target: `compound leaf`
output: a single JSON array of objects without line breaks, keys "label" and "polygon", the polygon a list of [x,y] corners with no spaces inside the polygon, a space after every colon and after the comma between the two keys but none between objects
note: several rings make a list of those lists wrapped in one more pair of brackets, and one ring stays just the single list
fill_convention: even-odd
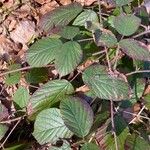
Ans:
[{"label": "compound leaf", "polygon": [[61,100],[60,109],[62,116],[62,117],[66,125],[73,133],[79,137],[84,137],[88,134],[93,123],[93,113],[91,108],[89,104],[83,100],[76,97],[71,97],[67,98],[62,101]]},{"label": "compound leaf", "polygon": [[64,27],[60,34],[63,38],[68,39],[73,39],[79,32],[80,31],[78,27],[69,26],[65,26],[67,27]]},{"label": "compound leaf", "polygon": [[67,75],[68,74],[72,72],[77,66],[80,62],[82,58],[82,52],[81,47],[77,42],[73,41],[69,41],[69,42],[64,43],[58,54],[57,53],[55,64],[56,64],[56,68],[61,76]]},{"label": "compound leaf", "polygon": [[150,61],[150,52],[146,45],[143,43],[133,39],[124,39],[120,41],[119,44],[123,52],[127,54],[129,56],[135,59],[147,61]]},{"label": "compound leaf", "polygon": [[37,115],[34,125],[34,130],[33,135],[38,142],[39,143],[42,145],[43,144],[50,142],[50,143],[54,143],[61,138],[70,138],[72,136],[72,132],[65,126],[64,122],[61,117],[60,110],[56,108],[49,108],[51,109],[46,109],[42,111]]},{"label": "compound leaf", "polygon": [[106,72],[106,68],[104,66],[100,65],[93,65],[91,66],[85,70],[82,77],[84,82],[88,85],[95,94],[97,96],[100,98],[109,100],[110,99],[114,100],[112,101],[117,101],[130,98],[129,97],[130,89],[128,83],[127,83],[121,79],[119,79],[110,75]]},{"label": "compound leaf", "polygon": [[121,15],[116,17],[114,20],[114,26],[117,31],[121,34],[125,36],[129,36],[136,32],[139,27],[141,22],[140,18],[137,17],[133,15],[129,15],[121,14]]},{"label": "compound leaf", "polygon": [[58,50],[59,50],[62,45],[62,43],[59,39],[51,38],[45,38],[40,40],[39,40],[31,46],[27,52],[26,56],[27,60],[28,63],[32,66],[36,67],[40,67],[44,65],[46,65],[54,60]]},{"label": "compound leaf", "polygon": [[89,21],[92,22],[98,22],[98,17],[96,13],[92,10],[88,9],[90,10],[85,9],[87,10],[84,10],[81,14],[77,16],[78,17],[74,20],[73,25],[80,26],[84,26],[87,24],[85,23]]},{"label": "compound leaf", "polygon": [[23,108],[27,106],[29,99],[29,95],[30,97],[28,90],[24,87],[19,87],[19,88],[15,93],[13,97],[14,102],[21,108]]},{"label": "compound leaf", "polygon": [[47,32],[54,28],[55,27],[65,26],[66,25],[76,17],[82,10],[82,6],[78,3],[71,3],[71,4],[64,6],[59,7],[54,10],[47,13],[41,18],[39,25],[39,27]]},{"label": "compound leaf", "polygon": [[[30,100],[32,111],[35,112],[43,110],[43,109],[51,107],[52,105],[58,102],[63,99],[66,95],[71,94],[74,92],[73,86],[66,80],[53,80],[51,81],[50,81],[45,84],[40,88],[32,95]],[[32,115],[32,112],[31,113]]]}]

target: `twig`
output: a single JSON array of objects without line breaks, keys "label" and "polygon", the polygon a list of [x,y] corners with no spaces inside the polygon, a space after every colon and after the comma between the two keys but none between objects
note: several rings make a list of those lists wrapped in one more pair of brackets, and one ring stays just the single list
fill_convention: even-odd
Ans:
[{"label": "twig", "polygon": [[136,116],[136,117],[131,120],[130,123],[131,123],[135,122],[133,121],[136,120],[136,118],[140,117],[140,115],[145,108],[145,106],[142,107],[142,108]]},{"label": "twig", "polygon": [[[17,72],[22,71],[23,71],[27,70],[32,69],[37,67],[28,66],[27,67],[21,68],[14,70],[8,71],[0,74],[0,77],[8,74]],[[43,69],[44,67],[47,68],[53,66],[52,64],[50,65],[42,66]]]},{"label": "twig", "polygon": [[145,73],[150,73],[150,70],[136,70],[138,71],[134,71],[126,74],[126,76],[129,76],[134,74]]},{"label": "twig", "polygon": [[108,54],[107,48],[105,47],[106,58],[108,66],[110,72],[112,72],[111,66]]},{"label": "twig", "polygon": [[25,115],[23,116],[9,120],[3,121],[0,122],[0,124],[4,124],[14,122],[22,119],[27,115]]},{"label": "twig", "polygon": [[113,104],[113,100],[111,100],[111,118],[112,130],[114,137],[116,150],[118,150],[117,136],[116,135],[114,121],[114,117]]},{"label": "twig", "polygon": [[101,4],[100,0],[98,0],[99,12],[99,21],[102,27],[103,27],[103,24],[101,11]]},{"label": "twig", "polygon": [[86,38],[88,39],[83,39],[77,41],[79,42],[92,41],[94,39],[92,38]]},{"label": "twig", "polygon": [[142,36],[142,35],[150,33],[150,30],[147,30],[134,36],[131,38],[136,38]]},{"label": "twig", "polygon": [[4,148],[4,145],[12,133],[20,122],[21,120],[22,119],[18,120],[17,122],[11,130],[3,142],[0,146],[0,148]]},{"label": "twig", "polygon": [[118,61],[119,50],[119,46],[118,44],[116,51],[115,57],[115,61],[114,65],[113,70],[116,70],[117,65]]},{"label": "twig", "polygon": [[133,115],[133,116],[137,117],[138,116],[144,119],[146,119],[150,121],[150,118],[146,117],[142,115],[140,115],[126,111],[123,111],[124,113]]},{"label": "twig", "polygon": [[75,80],[75,79],[81,72],[80,71],[69,81],[71,82]]},{"label": "twig", "polygon": [[107,51],[103,50],[92,54],[92,56],[94,56],[102,54],[106,52]]}]

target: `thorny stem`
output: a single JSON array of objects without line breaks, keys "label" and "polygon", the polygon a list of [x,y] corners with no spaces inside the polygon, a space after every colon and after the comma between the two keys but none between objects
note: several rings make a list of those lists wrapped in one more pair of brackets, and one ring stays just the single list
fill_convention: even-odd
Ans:
[{"label": "thorny stem", "polygon": [[114,116],[113,105],[113,100],[110,100],[111,104],[111,118],[112,130],[114,137],[116,150],[118,150],[117,138],[115,130],[114,120]]},{"label": "thorny stem", "polygon": [[20,118],[11,130],[3,142],[0,146],[0,148],[4,149],[4,145],[12,133],[20,122],[21,120],[21,118]]},{"label": "thorny stem", "polygon": [[136,38],[142,36],[142,35],[150,33],[150,30],[147,30],[134,36],[131,38]]},{"label": "thorny stem", "polygon": [[140,73],[150,73],[150,70],[136,70],[138,71],[134,71],[126,74],[126,76],[128,76]]},{"label": "thorny stem", "polygon": [[[14,70],[8,71],[0,74],[0,77],[8,74],[17,72],[22,71],[23,71],[27,70],[32,69],[37,67],[28,66],[27,67],[21,68]],[[52,63],[51,65],[47,65],[42,67],[43,69],[44,67],[47,68],[53,66]]]}]

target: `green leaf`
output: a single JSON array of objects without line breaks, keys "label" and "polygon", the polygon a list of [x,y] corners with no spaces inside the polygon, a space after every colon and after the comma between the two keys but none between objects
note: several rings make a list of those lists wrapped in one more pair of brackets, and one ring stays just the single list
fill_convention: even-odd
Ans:
[{"label": "green leaf", "polygon": [[8,127],[6,125],[2,124],[0,124],[0,140],[4,137],[8,129]]},{"label": "green leaf", "polygon": [[39,27],[47,32],[54,28],[55,27],[65,26],[66,25],[76,17],[82,10],[82,6],[78,3],[71,3],[71,4],[64,6],[59,7],[54,10],[47,13],[41,18],[39,25]]},{"label": "green leaf", "polygon": [[15,93],[13,97],[13,101],[21,108],[22,108],[26,107],[29,101],[29,97],[30,97],[28,90],[24,87],[19,87],[19,88]]},{"label": "green leaf", "polygon": [[122,6],[128,4],[134,0],[114,0],[117,6]]},{"label": "green leaf", "polygon": [[92,22],[98,22],[98,17],[96,13],[97,12],[93,12],[95,11],[89,9],[85,9],[80,15],[79,14],[75,20],[74,19],[73,25],[80,26],[85,26],[86,24],[86,22],[90,21],[90,22],[94,23]]},{"label": "green leaf", "polygon": [[26,73],[25,78],[28,83],[36,83],[34,84],[39,83],[40,83],[44,82],[48,80],[48,69],[46,68],[34,68],[30,70]]},{"label": "green leaf", "polygon": [[79,137],[84,137],[88,134],[93,123],[93,112],[89,104],[85,101],[76,97],[71,97],[64,99],[60,104],[60,109],[62,116],[63,119],[66,125],[73,133]]},{"label": "green leaf", "polygon": [[[21,72],[19,71],[17,72],[11,73],[7,75],[6,76],[5,83],[10,86],[14,84],[17,84],[20,80],[21,76]],[[16,70],[16,69],[20,69],[21,68],[20,64],[14,64],[12,65],[11,65],[8,67],[9,71]]]},{"label": "green leaf", "polygon": [[145,89],[145,83],[146,85],[145,79],[141,78],[138,78],[134,77],[136,78],[131,81],[135,81],[133,86],[133,90],[131,91],[133,91],[133,95],[132,98],[140,99],[142,96]]},{"label": "green leaf", "polygon": [[65,126],[64,122],[61,117],[60,110],[56,108],[49,108],[51,109],[46,109],[40,112],[36,118],[34,125],[34,130],[33,135],[38,142],[38,143],[42,145],[43,144],[50,142],[50,143],[54,143],[62,138],[70,138],[72,136],[72,132]]},{"label": "green leaf", "polygon": [[55,60],[56,68],[61,76],[67,75],[68,74],[72,72],[77,66],[80,62],[82,58],[82,51],[80,46],[77,42],[73,41],[69,41],[64,44],[63,45],[56,57],[56,62]]},{"label": "green leaf", "polygon": [[65,26],[67,27],[64,27],[60,34],[63,38],[68,39],[72,39],[78,34],[79,34],[80,31],[78,27],[69,26]]},{"label": "green leaf", "polygon": [[117,44],[117,40],[114,34],[110,31],[106,30],[102,31],[100,29],[96,29],[98,30],[95,30],[93,36],[94,36],[95,42],[98,46],[100,46],[103,45],[101,46],[113,47]]},{"label": "green leaf", "polygon": [[27,62],[32,66],[37,67],[41,67],[45,65],[46,65],[54,60],[58,50],[62,47],[62,43],[59,39],[51,38],[46,38],[39,40],[30,47],[26,54]]},{"label": "green leaf", "polygon": [[139,27],[141,22],[140,18],[137,17],[133,15],[129,15],[121,14],[121,15],[116,17],[114,20],[114,25],[116,30],[121,34],[125,36],[129,36],[136,32]]},{"label": "green leaf", "polygon": [[56,103],[63,99],[66,95],[71,94],[74,92],[74,89],[72,85],[66,80],[54,80],[50,81],[45,84],[40,88],[32,95],[30,99],[32,111],[35,112],[41,111],[42,110],[46,108],[49,108]]},{"label": "green leaf", "polygon": [[150,59],[150,52],[146,45],[143,43],[133,39],[124,39],[120,41],[119,44],[123,52],[126,53],[126,54],[134,59],[142,60],[147,61],[149,61]]},{"label": "green leaf", "polygon": [[82,77],[84,82],[90,87],[95,94],[97,96],[102,99],[106,99],[108,100],[112,99],[114,101],[119,101],[124,99],[128,99],[129,98],[130,90],[128,83],[119,78],[115,78],[115,77],[110,75],[106,72],[106,68],[104,66],[100,65],[93,65],[89,67],[84,71],[84,72]]},{"label": "green leaf", "polygon": [[147,94],[144,98],[145,102],[145,106],[150,110],[150,94]]},{"label": "green leaf", "polygon": [[61,147],[57,147],[53,146],[49,148],[51,149],[48,150],[72,150],[70,145],[67,141],[63,140],[63,145]]},{"label": "green leaf", "polygon": [[92,143],[86,143],[82,146],[81,150],[100,150],[98,146],[96,144]]},{"label": "green leaf", "polygon": [[134,134],[133,134],[129,136],[128,137],[126,143],[127,147],[129,147],[129,149],[134,150],[149,150],[150,148],[150,146],[148,142],[144,139],[138,135]]}]

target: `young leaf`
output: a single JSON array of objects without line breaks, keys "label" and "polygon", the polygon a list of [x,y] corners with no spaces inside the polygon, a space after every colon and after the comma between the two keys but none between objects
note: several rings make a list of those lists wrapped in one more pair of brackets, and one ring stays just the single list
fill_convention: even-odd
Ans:
[{"label": "young leaf", "polygon": [[40,88],[31,96],[30,100],[31,104],[31,108],[33,109],[33,112],[37,112],[43,110],[43,109],[51,107],[52,105],[58,102],[64,98],[67,94],[72,94],[74,91],[73,86],[66,80],[54,80],[50,81],[45,84]]},{"label": "young leaf", "polygon": [[86,143],[82,146],[81,150],[100,150],[98,146],[96,144],[92,143]]},{"label": "young leaf", "polygon": [[87,21],[94,22],[98,22],[98,17],[96,13],[92,10],[88,9],[85,9],[80,15],[79,14],[75,20],[74,19],[73,25],[80,26],[85,26]]},{"label": "young leaf", "polygon": [[65,26],[66,25],[78,15],[82,10],[82,6],[78,3],[71,3],[71,4],[64,6],[59,7],[54,10],[49,12],[42,17],[39,24],[39,27],[47,32],[54,28],[55,27]]},{"label": "young leaf", "polygon": [[133,15],[129,15],[121,14],[121,15],[116,17],[114,20],[114,25],[116,30],[121,34],[125,36],[129,36],[136,32],[139,27],[141,22],[140,18],[137,17]]},{"label": "young leaf", "polygon": [[67,27],[64,27],[60,34],[63,38],[68,39],[73,39],[79,32],[80,31],[78,27],[69,26],[65,26]]},{"label": "young leaf", "polygon": [[120,41],[119,44],[123,52],[127,54],[129,56],[135,59],[147,61],[150,61],[150,52],[146,45],[143,43],[133,39],[124,39]]},{"label": "young leaf", "polygon": [[128,4],[134,0],[114,0],[117,6],[122,6]]},{"label": "young leaf", "polygon": [[93,35],[95,40],[95,43],[99,46],[103,45],[102,46],[112,47],[116,45],[117,44],[117,40],[114,34],[110,31],[106,30],[102,31],[100,29],[96,29],[98,30],[95,30]]},{"label": "young leaf", "polygon": [[34,84],[39,83],[40,83],[44,82],[48,80],[48,69],[46,68],[34,68],[32,69],[26,73],[25,78],[28,83],[36,83]]},{"label": "young leaf", "polygon": [[8,129],[8,127],[6,125],[2,124],[0,124],[0,140],[4,137]]},{"label": "young leaf", "polygon": [[106,71],[104,66],[98,65],[93,65],[91,66],[85,70],[82,77],[84,82],[90,87],[97,97],[98,96],[100,98],[110,100],[108,99],[112,99],[114,101],[119,101],[124,99],[128,99],[129,98],[130,90],[128,83],[122,80],[109,75]]},{"label": "young leaf", "polygon": [[37,115],[34,125],[34,130],[33,135],[38,142],[38,143],[42,145],[43,144],[50,142],[50,143],[54,143],[62,138],[70,138],[72,136],[72,132],[65,126],[64,122],[61,117],[60,110],[56,108],[49,108],[51,109],[46,109],[42,111]]},{"label": "young leaf", "polygon": [[44,65],[46,65],[55,59],[55,55],[57,55],[57,51],[62,47],[62,43],[59,39],[51,38],[46,38],[39,40],[30,47],[26,54],[27,62],[32,66],[36,67],[40,67]]},{"label": "young leaf", "polygon": [[[21,76],[21,72],[19,71],[17,72],[11,73],[7,75],[6,76],[5,83],[10,86],[14,84],[17,84],[20,80]],[[9,71],[14,70],[21,68],[20,64],[14,64],[9,66]]]},{"label": "young leaf", "polygon": [[29,99],[30,96],[28,90],[24,87],[19,87],[19,88],[15,93],[13,97],[13,101],[21,108],[23,108],[27,106]]},{"label": "young leaf", "polygon": [[63,45],[56,57],[56,62],[55,60],[56,68],[61,76],[67,75],[68,74],[72,72],[77,66],[80,62],[82,58],[82,51],[80,46],[77,42],[73,41],[69,41],[64,44]]},{"label": "young leaf", "polygon": [[93,112],[89,104],[83,100],[76,97],[71,97],[67,98],[62,101],[61,100],[60,109],[62,116],[62,117],[66,125],[73,133],[79,137],[84,137],[88,134],[93,123]]}]

